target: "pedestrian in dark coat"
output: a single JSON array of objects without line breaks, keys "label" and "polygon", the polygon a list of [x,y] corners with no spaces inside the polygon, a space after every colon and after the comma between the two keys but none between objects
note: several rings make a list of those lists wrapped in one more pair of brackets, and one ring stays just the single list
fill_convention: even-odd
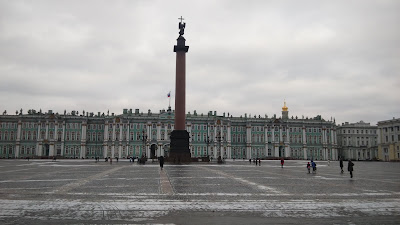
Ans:
[{"label": "pedestrian in dark coat", "polygon": [[284,163],[284,159],[282,157],[281,162],[281,167],[283,168]]},{"label": "pedestrian in dark coat", "polygon": [[316,165],[316,164],[312,159],[311,161],[311,165],[313,169],[313,173],[316,172],[316,168],[317,170]]},{"label": "pedestrian in dark coat", "polygon": [[353,170],[354,162],[353,164],[351,160],[349,160],[348,163],[348,170],[350,173],[351,178],[353,178]]},{"label": "pedestrian in dark coat", "polygon": [[161,156],[160,155],[159,160],[161,171],[163,168],[164,162],[164,158],[165,157]]},{"label": "pedestrian in dark coat", "polygon": [[340,158],[340,163],[341,173],[345,172],[343,170],[343,160],[344,159]]}]

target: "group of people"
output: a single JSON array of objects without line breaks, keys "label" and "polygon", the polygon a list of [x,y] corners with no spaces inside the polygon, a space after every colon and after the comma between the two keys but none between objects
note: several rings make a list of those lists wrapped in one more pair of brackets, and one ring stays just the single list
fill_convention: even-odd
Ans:
[{"label": "group of people", "polygon": [[[353,178],[353,170],[354,164],[349,158],[348,163],[348,170],[350,174],[350,177]],[[344,172],[343,167],[343,160],[344,159],[340,158],[339,162],[341,170],[341,174],[342,173]]]},{"label": "group of people", "polygon": [[[254,162],[256,166],[257,165],[261,166],[261,158],[253,158],[253,164]],[[252,159],[249,159],[249,163],[251,164]]]},{"label": "group of people", "polygon": [[[312,173],[316,173],[317,167],[316,169],[316,164],[312,159],[311,161],[311,165],[309,161],[306,166],[309,174],[311,171],[311,167],[312,169]],[[349,158],[348,163],[348,170],[350,174],[350,177],[353,178],[353,170],[354,164]],[[341,169],[341,173],[344,173],[343,166],[343,160],[344,159],[340,158],[339,163],[339,165]],[[281,162],[282,168],[283,166],[283,160],[282,158]],[[329,166],[329,161],[328,164]]]},{"label": "group of people", "polygon": [[316,168],[316,164],[312,159],[311,161],[311,165],[309,161],[307,164],[308,173],[310,173],[311,168],[312,166],[312,173],[316,173],[317,167]]}]

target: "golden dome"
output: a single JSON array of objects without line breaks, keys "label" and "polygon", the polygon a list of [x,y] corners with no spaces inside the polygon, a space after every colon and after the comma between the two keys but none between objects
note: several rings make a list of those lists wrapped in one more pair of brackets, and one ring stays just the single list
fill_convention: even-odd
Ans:
[{"label": "golden dome", "polygon": [[288,111],[288,107],[286,105],[286,101],[284,101],[284,106],[282,107],[282,111]]}]

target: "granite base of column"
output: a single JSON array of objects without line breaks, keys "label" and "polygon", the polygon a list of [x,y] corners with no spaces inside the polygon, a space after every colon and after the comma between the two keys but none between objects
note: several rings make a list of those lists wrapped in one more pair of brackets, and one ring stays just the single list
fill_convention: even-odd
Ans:
[{"label": "granite base of column", "polygon": [[192,161],[189,146],[189,133],[185,130],[175,130],[171,132],[171,136],[170,151],[167,161],[170,163],[178,164],[185,163],[189,163]]}]

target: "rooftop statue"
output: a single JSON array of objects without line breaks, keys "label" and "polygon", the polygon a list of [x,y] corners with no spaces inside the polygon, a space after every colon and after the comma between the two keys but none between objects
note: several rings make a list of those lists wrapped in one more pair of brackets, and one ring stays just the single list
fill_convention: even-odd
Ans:
[{"label": "rooftop statue", "polygon": [[181,22],[184,20],[184,18],[182,16],[179,18],[177,18],[181,20],[181,21],[179,24],[179,29],[180,29],[179,33],[181,36],[185,34],[184,33],[185,25],[187,24]]}]

